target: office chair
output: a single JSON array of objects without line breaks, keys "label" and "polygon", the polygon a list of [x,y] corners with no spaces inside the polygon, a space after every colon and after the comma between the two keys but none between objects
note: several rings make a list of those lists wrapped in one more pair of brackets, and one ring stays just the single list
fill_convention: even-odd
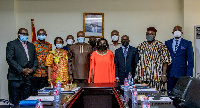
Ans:
[{"label": "office chair", "polygon": [[185,100],[185,95],[187,91],[189,86],[190,86],[192,79],[191,81],[191,77],[187,76],[182,76],[184,77],[180,77],[177,82],[175,86],[172,90],[171,94],[174,98],[182,100]]},{"label": "office chair", "polygon": [[182,107],[185,108],[200,108],[200,94],[199,96],[200,92],[200,79],[196,78],[192,78],[192,80],[190,86],[189,86],[187,91],[185,95],[185,101],[179,105]]}]

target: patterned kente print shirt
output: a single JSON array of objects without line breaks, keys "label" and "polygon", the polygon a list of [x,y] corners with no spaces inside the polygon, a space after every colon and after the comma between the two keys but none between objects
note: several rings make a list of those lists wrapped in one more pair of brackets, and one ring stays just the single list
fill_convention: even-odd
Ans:
[{"label": "patterned kente print shirt", "polygon": [[138,65],[136,69],[136,73],[135,78],[138,82],[143,83],[141,82],[146,82],[148,83],[150,87],[157,88],[158,90],[163,88],[165,84],[161,83],[161,77],[163,69],[163,64],[168,63],[168,65],[171,64],[172,60],[169,52],[166,46],[161,42],[157,40],[156,39],[153,43],[149,44],[147,43],[149,42],[145,41],[138,46],[139,56],[140,57]]},{"label": "patterned kente print shirt", "polygon": [[37,54],[38,62],[38,66],[35,73],[34,73],[33,77],[46,77],[47,75],[47,67],[45,65],[46,58],[50,50],[51,52],[52,48],[52,44],[48,43],[50,42],[45,41],[45,45],[44,43],[43,46],[39,40],[36,41],[32,43],[36,46],[35,47]]}]

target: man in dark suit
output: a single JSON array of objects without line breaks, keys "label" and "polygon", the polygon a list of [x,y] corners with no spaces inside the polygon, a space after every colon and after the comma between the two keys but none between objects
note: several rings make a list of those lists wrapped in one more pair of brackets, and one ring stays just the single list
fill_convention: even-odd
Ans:
[{"label": "man in dark suit", "polygon": [[127,79],[129,72],[131,72],[133,77],[135,76],[136,67],[138,62],[139,58],[137,49],[129,45],[129,43],[130,41],[128,36],[126,35],[122,36],[121,39],[122,47],[119,48],[115,50],[115,70],[116,78],[116,82],[123,82],[126,77]]},{"label": "man in dark suit", "polygon": [[174,38],[169,40],[165,42],[165,44],[167,47],[170,53],[172,60],[172,64],[167,68],[168,84],[168,90],[170,90],[171,91],[175,85],[179,77],[180,78],[182,76],[193,76],[194,58],[194,54],[192,44],[192,42],[184,39],[182,37],[183,32],[182,31],[182,27],[178,26],[175,26],[172,33],[174,34]]},{"label": "man in dark suit", "polygon": [[27,41],[28,37],[28,30],[24,28],[20,28],[18,32],[18,38],[14,40],[7,43],[6,52],[6,59],[9,66],[8,71],[7,80],[8,78],[9,99],[11,103],[13,103],[16,107],[19,103],[19,101],[24,99],[30,96],[31,90],[30,91],[31,85],[31,81],[33,73],[35,70],[37,66],[38,62],[36,53],[35,48],[35,46],[31,43]]}]

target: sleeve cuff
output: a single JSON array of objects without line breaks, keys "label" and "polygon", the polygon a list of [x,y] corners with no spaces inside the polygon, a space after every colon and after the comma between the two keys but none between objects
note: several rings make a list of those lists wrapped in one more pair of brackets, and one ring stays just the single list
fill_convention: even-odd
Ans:
[{"label": "sleeve cuff", "polygon": [[21,72],[22,74],[23,68],[20,68],[18,71],[19,75]]}]

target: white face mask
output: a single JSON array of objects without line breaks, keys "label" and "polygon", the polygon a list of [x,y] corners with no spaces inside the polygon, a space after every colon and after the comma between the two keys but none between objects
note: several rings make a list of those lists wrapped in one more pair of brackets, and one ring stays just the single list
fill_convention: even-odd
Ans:
[{"label": "white face mask", "polygon": [[174,37],[179,37],[183,34],[181,32],[177,30],[178,31],[174,31]]},{"label": "white face mask", "polygon": [[77,41],[82,44],[85,40],[85,38],[83,37],[79,37],[78,36]]},{"label": "white face mask", "polygon": [[113,35],[112,38],[113,41],[118,41],[118,36],[117,35]]},{"label": "white face mask", "polygon": [[56,46],[58,49],[62,48],[62,44],[56,44]]},{"label": "white face mask", "polygon": [[73,44],[73,40],[72,39],[68,39],[67,42],[67,44],[72,45]]},{"label": "white face mask", "polygon": [[37,36],[39,40],[44,40],[46,37],[46,35],[39,35]]}]

